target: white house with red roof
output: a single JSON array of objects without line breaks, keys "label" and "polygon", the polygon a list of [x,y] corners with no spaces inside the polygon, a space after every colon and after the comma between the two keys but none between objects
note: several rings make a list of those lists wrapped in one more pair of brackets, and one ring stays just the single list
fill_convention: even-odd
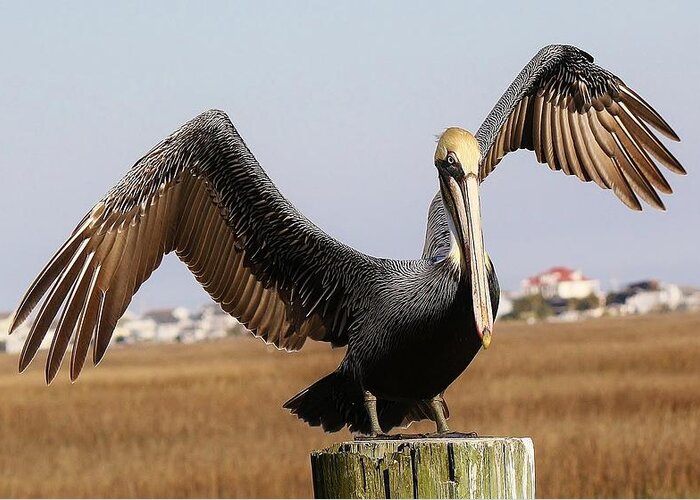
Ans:
[{"label": "white house with red roof", "polygon": [[523,280],[521,284],[524,295],[541,294],[544,298],[549,299],[557,297],[563,299],[579,299],[587,297],[592,294],[596,295],[600,295],[600,284],[599,280],[591,279],[583,275],[580,270],[575,270],[561,266],[557,266],[549,269],[541,273]]}]

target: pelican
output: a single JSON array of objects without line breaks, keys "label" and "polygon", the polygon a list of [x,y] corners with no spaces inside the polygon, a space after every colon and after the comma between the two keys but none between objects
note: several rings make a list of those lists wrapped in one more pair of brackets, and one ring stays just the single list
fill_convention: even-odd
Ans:
[{"label": "pelican", "polygon": [[214,109],[200,114],[154,147],[89,211],[29,287],[14,314],[10,332],[27,319],[39,302],[19,360],[19,371],[27,369],[54,320],[58,317],[44,371],[47,383],[52,382],[71,343],[70,378],[73,382],[82,370],[91,344],[94,365],[103,359],[115,326],[140,286],[159,265],[164,254],[174,251],[220,308],[242,322],[256,336],[283,350],[297,351],[310,339],[348,348],[337,369],[287,401],[283,406],[310,425],[332,432],[348,427],[350,431],[374,436],[423,418],[435,421],[438,433],[448,433],[448,409],[442,393],[491,342],[500,289],[482,237],[479,186],[507,153],[520,149],[532,150],[538,162],[611,191],[628,207],[641,211],[640,199],[654,208],[665,209],[659,194],[672,192],[657,163],[680,175],[686,172],[651,129],[672,140],[680,140],[663,118],[619,77],[595,64],[590,54],[570,45],[552,45],[542,48],[517,76],[474,135],[460,128],[447,128],[438,139],[434,160],[440,189],[430,204],[423,254],[418,260],[390,260],[368,256],[330,237],[301,214],[274,186],[225,113]]}]

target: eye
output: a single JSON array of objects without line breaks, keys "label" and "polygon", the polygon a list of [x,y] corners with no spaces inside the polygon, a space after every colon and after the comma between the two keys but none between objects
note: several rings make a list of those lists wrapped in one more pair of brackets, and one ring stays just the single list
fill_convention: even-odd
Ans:
[{"label": "eye", "polygon": [[455,157],[453,153],[449,153],[446,159],[446,160],[449,165],[453,165],[457,163],[456,157]]}]

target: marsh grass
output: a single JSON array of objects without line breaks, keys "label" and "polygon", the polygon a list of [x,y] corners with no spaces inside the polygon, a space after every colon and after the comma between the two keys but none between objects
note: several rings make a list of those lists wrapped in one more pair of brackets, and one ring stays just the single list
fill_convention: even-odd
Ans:
[{"label": "marsh grass", "polygon": [[[86,369],[77,384],[70,385],[65,369],[50,388],[44,387],[41,355],[26,374],[16,375],[16,355],[0,355],[0,497],[176,497],[253,496],[277,497],[311,496],[309,451],[351,436],[346,431],[332,436],[307,427],[279,407],[288,398],[334,368],[344,352],[310,342],[301,353],[285,354],[246,338],[191,345],[145,345],[112,349],[99,369]],[[606,319],[573,324],[498,324],[491,349],[481,353],[470,367],[447,392],[453,429],[475,430],[484,435],[530,435],[535,442],[538,496],[591,497],[700,496],[700,314],[676,314],[632,318]],[[431,425],[421,424],[410,430],[432,430]]]}]

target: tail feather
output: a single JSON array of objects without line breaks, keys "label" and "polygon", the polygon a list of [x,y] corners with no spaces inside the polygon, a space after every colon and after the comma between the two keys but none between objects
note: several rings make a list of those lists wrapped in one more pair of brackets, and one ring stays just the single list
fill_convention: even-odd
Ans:
[{"label": "tail feather", "polygon": [[[283,406],[311,426],[320,426],[327,432],[336,432],[347,425],[350,431],[354,433],[369,434],[371,430],[369,418],[365,409],[362,391],[359,386],[337,370],[316,382],[287,401]],[[380,426],[383,432],[388,432],[395,427],[407,427],[411,422],[426,419],[432,419],[432,411],[427,402],[421,401],[392,401],[381,399],[377,400],[377,410]],[[447,405],[443,402],[446,415],[448,414]]]},{"label": "tail feather", "polygon": [[343,428],[348,421],[348,417],[352,406],[352,401],[348,402],[347,384],[340,372],[333,372],[299,393],[282,405],[311,426],[320,426],[327,432],[335,432]]}]

